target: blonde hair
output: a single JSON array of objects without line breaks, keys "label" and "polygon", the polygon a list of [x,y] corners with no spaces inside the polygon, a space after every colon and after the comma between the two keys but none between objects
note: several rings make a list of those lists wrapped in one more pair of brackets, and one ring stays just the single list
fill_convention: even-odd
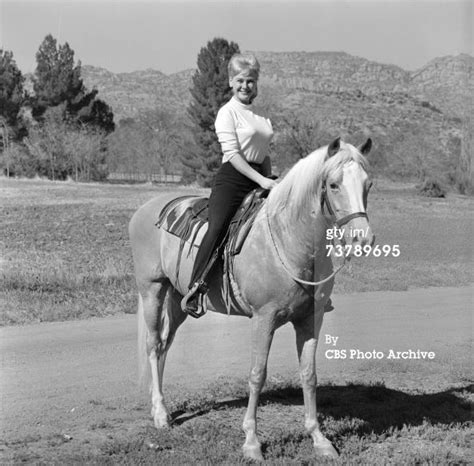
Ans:
[{"label": "blonde hair", "polygon": [[257,59],[253,54],[249,53],[239,53],[233,55],[230,60],[228,64],[228,71],[229,79],[231,79],[243,71],[250,71],[256,73],[257,78],[258,80],[260,69],[260,65]]}]

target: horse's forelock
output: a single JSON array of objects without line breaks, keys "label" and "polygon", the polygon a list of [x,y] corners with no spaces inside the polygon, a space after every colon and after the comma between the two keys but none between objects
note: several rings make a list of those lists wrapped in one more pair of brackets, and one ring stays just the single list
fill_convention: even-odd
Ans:
[{"label": "horse's forelock", "polygon": [[330,176],[335,179],[342,179],[342,170],[344,165],[352,161],[360,165],[367,172],[368,164],[367,159],[363,156],[357,148],[347,143],[342,143],[340,151],[332,157],[326,159],[321,174],[323,182]]}]

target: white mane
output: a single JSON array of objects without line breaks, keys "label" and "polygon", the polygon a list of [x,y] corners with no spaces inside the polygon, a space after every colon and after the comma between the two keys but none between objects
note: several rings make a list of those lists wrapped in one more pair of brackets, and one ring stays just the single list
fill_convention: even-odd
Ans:
[{"label": "white mane", "polygon": [[356,147],[341,141],[340,151],[328,159],[327,154],[328,146],[321,147],[296,163],[276,187],[272,189],[267,200],[269,213],[274,214],[283,209],[287,209],[297,218],[301,213],[308,212],[307,208],[319,208],[319,203],[314,201],[319,199],[322,182],[330,175],[336,178],[342,177],[342,166],[351,161],[358,163],[366,170],[368,163]]}]

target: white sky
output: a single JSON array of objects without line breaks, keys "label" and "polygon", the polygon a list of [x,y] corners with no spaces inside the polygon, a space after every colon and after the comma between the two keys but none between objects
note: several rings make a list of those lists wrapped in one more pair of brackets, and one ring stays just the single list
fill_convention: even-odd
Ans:
[{"label": "white sky", "polygon": [[103,67],[114,72],[124,72],[151,68],[169,73],[195,67],[199,49],[216,36],[237,42],[242,50],[263,51],[341,51],[384,63],[396,64],[407,70],[417,69],[435,57],[465,53],[473,54],[473,2],[469,0],[392,0],[368,1],[352,0],[274,1],[234,1],[206,2],[201,0],[168,2],[111,0],[87,1],[72,0],[50,1],[0,0],[0,47],[12,51],[17,63],[24,73],[33,71],[36,65],[35,54],[44,38],[49,32],[62,43],[67,42],[75,52],[75,58],[85,64]]}]

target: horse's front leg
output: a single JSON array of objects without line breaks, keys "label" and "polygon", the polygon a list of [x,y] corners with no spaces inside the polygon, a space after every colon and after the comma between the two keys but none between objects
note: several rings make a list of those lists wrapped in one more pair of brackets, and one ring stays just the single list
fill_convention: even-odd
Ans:
[{"label": "horse's front leg", "polygon": [[338,453],[327,438],[321,433],[317,417],[316,394],[317,379],[316,370],[316,352],[320,329],[321,329],[324,312],[321,310],[314,315],[313,313],[305,319],[294,323],[296,334],[297,349],[300,366],[300,376],[303,390],[305,411],[305,428],[311,436],[316,453],[327,456],[333,457],[337,457]]},{"label": "horse's front leg", "polygon": [[263,461],[260,443],[257,436],[257,425],[256,416],[259,396],[265,382],[267,371],[267,366],[268,356],[274,332],[272,320],[266,316],[255,316],[252,322],[252,356],[251,369],[249,379],[249,384],[250,392],[248,405],[243,424],[243,429],[246,435],[246,439],[243,448],[244,457],[259,461]]}]

